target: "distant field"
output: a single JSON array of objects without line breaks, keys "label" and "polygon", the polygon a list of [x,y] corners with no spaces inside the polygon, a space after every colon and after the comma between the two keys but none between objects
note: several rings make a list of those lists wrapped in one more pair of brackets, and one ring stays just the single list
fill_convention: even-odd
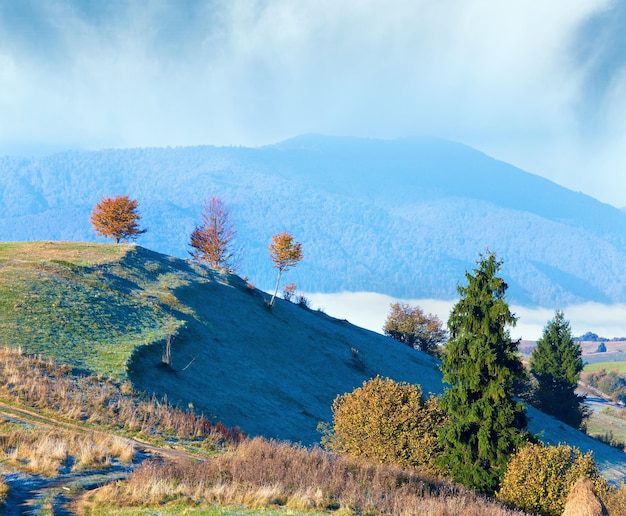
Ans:
[{"label": "distant field", "polygon": [[600,371],[601,369],[605,369],[607,371],[615,371],[619,373],[626,373],[626,361],[605,361],[603,362],[589,363],[583,368],[583,373],[592,373]]},{"label": "distant field", "polygon": [[610,411],[604,410],[599,411],[594,411],[591,416],[587,421],[587,434],[593,437],[599,438],[603,436],[610,436],[612,440],[625,444],[626,444],[626,421]]}]

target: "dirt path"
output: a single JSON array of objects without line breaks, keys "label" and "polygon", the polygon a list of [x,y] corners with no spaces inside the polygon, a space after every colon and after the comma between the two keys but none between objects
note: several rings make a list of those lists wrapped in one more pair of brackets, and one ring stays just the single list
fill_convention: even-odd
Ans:
[{"label": "dirt path", "polygon": [[74,508],[80,505],[75,503],[89,491],[108,483],[126,478],[140,464],[148,458],[160,458],[164,460],[177,461],[193,459],[202,460],[207,458],[183,450],[157,446],[132,438],[122,437],[115,433],[87,428],[83,426],[54,419],[24,408],[17,408],[0,401],[0,415],[10,421],[41,427],[65,430],[85,434],[99,434],[119,437],[131,443],[135,449],[135,456],[131,464],[124,464],[114,461],[110,468],[75,472],[70,465],[63,469],[57,477],[49,478],[24,472],[15,468],[9,469],[5,467],[0,471],[10,489],[9,494],[2,509],[2,514],[10,516],[19,515],[36,515],[44,513],[63,516],[83,512]]},{"label": "dirt path", "polygon": [[78,495],[113,481],[124,479],[130,472],[130,468],[111,468],[100,471],[61,475],[54,478],[47,478],[19,473],[10,473],[5,475],[5,480],[11,490],[1,513],[8,516],[19,515],[35,515],[47,510],[55,515],[69,515],[74,513],[69,507]]}]

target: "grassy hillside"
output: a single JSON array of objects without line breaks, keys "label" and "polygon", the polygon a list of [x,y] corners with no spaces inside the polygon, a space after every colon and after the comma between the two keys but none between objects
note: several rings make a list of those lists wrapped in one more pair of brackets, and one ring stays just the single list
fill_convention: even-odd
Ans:
[{"label": "grassy hillside", "polygon": [[0,243],[0,346],[21,347],[26,353],[40,353],[88,370],[119,377],[125,376],[127,361],[137,346],[150,344],[163,339],[168,328],[174,331],[183,322],[172,315],[175,299],[169,295],[169,289],[182,281],[183,272],[177,269],[177,274],[168,277],[168,261],[164,258],[132,245],[107,245],[54,242]]},{"label": "grassy hillside", "polygon": [[[235,275],[216,272],[197,265],[131,245],[38,242],[0,244],[0,345],[22,348],[26,353],[39,353],[90,371],[130,379],[136,388],[168,397],[171,402],[189,407],[231,426],[239,426],[249,433],[311,443],[320,439],[315,425],[330,418],[330,406],[336,395],[349,391],[376,374],[421,384],[426,392],[442,390],[435,359],[382,336],[279,299],[271,312],[263,305],[264,293],[247,288],[245,281]],[[164,367],[161,360],[166,334],[172,333],[173,358],[172,368]]]},{"label": "grassy hillside", "polygon": [[[306,443],[319,442],[317,423],[331,419],[330,406],[336,395],[350,391],[377,374],[422,385],[424,392],[442,392],[442,382],[437,360],[383,336],[280,299],[271,311],[264,306],[265,293],[248,288],[245,281],[235,275],[218,273],[192,263],[134,246],[42,242],[0,245],[0,305],[1,343],[20,348],[29,353],[41,353],[88,370],[129,379],[137,390],[166,396],[170,402],[233,426],[240,426],[246,433]],[[567,442],[584,450],[593,450],[604,473],[611,481],[626,477],[626,455],[529,408],[530,430],[549,443]],[[171,368],[160,363],[166,334],[172,333],[173,359]]]}]

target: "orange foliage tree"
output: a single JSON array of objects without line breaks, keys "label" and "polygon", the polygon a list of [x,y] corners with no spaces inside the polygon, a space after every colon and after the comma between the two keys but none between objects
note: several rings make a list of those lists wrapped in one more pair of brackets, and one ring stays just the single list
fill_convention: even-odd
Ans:
[{"label": "orange foliage tree", "polygon": [[195,228],[191,235],[190,245],[193,249],[190,254],[194,260],[205,263],[214,268],[231,268],[235,266],[234,262],[236,251],[234,245],[234,240],[236,236],[234,225],[231,221],[229,210],[221,199],[215,196],[204,203],[204,207],[201,213],[201,224]]},{"label": "orange foliage tree", "polygon": [[272,236],[272,241],[268,247],[268,251],[274,264],[274,268],[278,269],[278,273],[275,291],[270,301],[269,306],[273,306],[274,301],[277,294],[282,273],[287,270],[295,266],[302,258],[302,248],[301,244],[294,240],[294,237],[285,231]]},{"label": "orange foliage tree", "polygon": [[432,314],[426,315],[419,306],[412,307],[407,304],[395,303],[390,304],[390,312],[385,323],[383,328],[384,334],[393,338],[409,346],[422,351],[430,352],[436,349],[438,345],[445,342],[448,335],[438,317]]},{"label": "orange foliage tree", "polygon": [[137,212],[138,204],[137,200],[132,200],[127,196],[118,196],[113,198],[109,197],[104,198],[93,208],[91,216],[91,224],[98,235],[113,238],[117,244],[124,240],[133,240],[147,231],[139,228],[138,223],[140,216]]}]

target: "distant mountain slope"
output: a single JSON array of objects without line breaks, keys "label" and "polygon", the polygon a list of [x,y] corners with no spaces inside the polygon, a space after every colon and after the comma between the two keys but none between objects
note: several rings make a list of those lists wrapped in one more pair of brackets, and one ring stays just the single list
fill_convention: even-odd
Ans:
[{"label": "distant mountain slope", "polygon": [[493,249],[504,261],[503,273],[510,284],[509,299],[517,304],[556,307],[579,301],[626,302],[626,213],[456,143],[429,139],[381,140],[303,136],[262,148],[211,147],[111,150],[92,152],[68,152],[30,159],[0,158],[0,240],[60,239],[95,240],[89,225],[89,211],[102,196],[123,193],[137,198],[148,233],[139,240],[144,245],[180,257],[187,256],[188,240],[205,198],[218,194],[230,207],[245,253],[240,271],[262,288],[271,289],[275,277],[266,250],[271,234],[288,229],[304,246],[305,260],[287,276],[308,292],[373,291],[398,297],[450,299],[456,297],[456,286],[481,252]]},{"label": "distant mountain slope", "polygon": [[[375,375],[421,384],[424,392],[441,393],[443,388],[437,359],[381,335],[279,299],[271,312],[262,303],[266,295],[248,289],[245,282],[235,275],[220,273],[134,245],[124,246],[51,242],[0,245],[0,289],[6,302],[8,291],[15,298],[23,296],[38,297],[38,302],[16,307],[15,303],[0,303],[0,325],[3,344],[66,361],[95,373],[110,372],[112,354],[120,377],[124,372],[137,390],[166,397],[171,402],[244,430],[248,434],[312,444],[320,441],[317,423],[331,420],[331,405],[336,396],[350,391]],[[626,455],[531,408],[529,412],[530,430],[548,444],[566,443],[593,453],[604,475],[617,483],[626,477]],[[164,339],[169,326],[173,328],[173,369],[161,364]],[[120,335],[120,327],[127,325],[130,347]],[[20,334],[28,327],[38,334],[36,340]]]}]

